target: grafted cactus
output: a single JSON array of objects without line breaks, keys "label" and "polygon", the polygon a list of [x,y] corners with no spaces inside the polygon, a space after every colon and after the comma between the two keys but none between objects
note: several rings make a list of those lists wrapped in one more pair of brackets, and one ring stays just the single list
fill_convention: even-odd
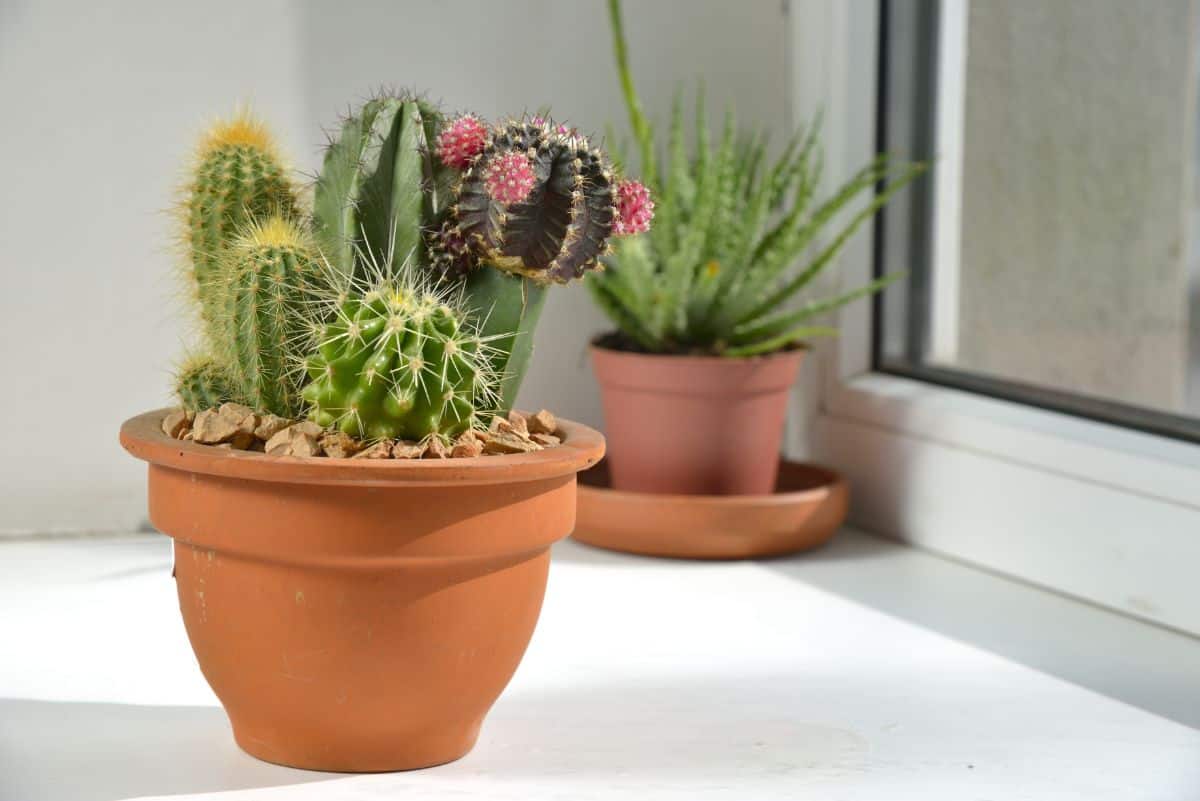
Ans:
[{"label": "grafted cactus", "polygon": [[308,344],[307,307],[321,277],[310,234],[295,221],[276,216],[246,229],[226,250],[217,274],[218,285],[211,288],[212,297],[221,299],[215,328],[217,355],[229,373],[235,399],[256,409],[288,417],[300,416],[303,406],[300,390],[303,378],[302,363]]},{"label": "grafted cactus", "polygon": [[617,222],[617,179],[602,151],[591,147],[587,139],[565,128],[537,118],[510,122],[498,128],[465,169],[439,247],[435,248],[435,265],[452,274],[462,270],[462,242],[484,263],[542,282],[565,283],[596,267]]},{"label": "grafted cactus", "polygon": [[218,406],[233,399],[233,393],[229,376],[211,356],[198,356],[187,359],[176,374],[176,393],[185,409],[192,411],[200,411]]},{"label": "grafted cactus", "polygon": [[399,437],[418,440],[436,436],[450,437],[484,424],[487,413],[495,409],[498,382],[490,367],[489,347],[475,330],[470,317],[445,294],[412,282],[406,270],[396,277],[377,278],[369,289],[345,292],[329,320],[317,328],[315,349],[306,366],[311,382],[304,388],[304,397],[311,406],[310,418],[322,426],[334,426],[354,436],[383,439]]},{"label": "grafted cactus", "polygon": [[217,122],[202,137],[181,210],[186,244],[205,323],[210,324],[215,310],[210,290],[219,283],[215,277],[224,251],[237,234],[248,225],[273,213],[291,215],[297,206],[296,192],[279,156],[275,142],[264,124],[247,112],[239,112],[229,119]]}]

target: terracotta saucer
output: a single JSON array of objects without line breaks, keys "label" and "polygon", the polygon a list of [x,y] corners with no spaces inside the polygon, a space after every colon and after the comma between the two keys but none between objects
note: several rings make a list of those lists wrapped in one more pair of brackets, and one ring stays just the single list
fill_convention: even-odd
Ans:
[{"label": "terracotta saucer", "polygon": [[772,556],[815,548],[829,540],[846,517],[849,491],[845,480],[833,470],[812,464],[781,461],[776,490],[772,495],[705,496],[645,494],[610,489],[608,472],[604,463],[579,474],[577,521],[573,539],[607,549],[657,556],[700,559],[736,559]]}]

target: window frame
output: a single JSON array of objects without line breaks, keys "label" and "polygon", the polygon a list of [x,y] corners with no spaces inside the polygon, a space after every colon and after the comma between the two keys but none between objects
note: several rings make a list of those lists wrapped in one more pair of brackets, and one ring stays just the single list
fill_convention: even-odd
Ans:
[{"label": "window frame", "polygon": [[[790,452],[809,455],[843,470],[853,485],[852,521],[864,528],[1172,628],[1200,635],[1200,584],[1191,575],[1200,561],[1200,444],[875,369],[875,313],[870,303],[848,305],[838,315],[841,337],[815,351],[818,378],[803,381],[792,411],[803,422],[789,431]],[[823,108],[828,188],[849,176],[876,152],[881,0],[793,0],[791,6],[792,70],[795,117],[798,123]],[[876,265],[876,231],[865,230],[847,245],[836,273],[843,286],[857,286],[871,280]],[[969,0],[943,0],[939,15],[941,35],[964,35]],[[940,146],[935,182],[944,194],[959,172]],[[937,98],[939,124],[954,119],[953,96],[942,77]],[[937,56],[943,64],[966,57],[964,51]],[[933,208],[948,216],[944,197]]]}]

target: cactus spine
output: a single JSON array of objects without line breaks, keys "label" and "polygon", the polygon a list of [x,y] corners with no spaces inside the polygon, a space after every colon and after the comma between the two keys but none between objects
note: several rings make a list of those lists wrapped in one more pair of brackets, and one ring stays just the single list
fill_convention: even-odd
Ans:
[{"label": "cactus spine", "polygon": [[273,140],[263,123],[242,111],[229,120],[217,122],[201,139],[182,211],[186,228],[184,233],[205,323],[209,326],[216,310],[211,290],[220,283],[218,276],[223,252],[236,235],[249,224],[271,213],[291,214],[297,205],[296,194],[279,157]]},{"label": "cactus spine", "polygon": [[229,377],[210,356],[192,357],[183,363],[176,376],[176,392],[184,408],[193,412],[215,407],[233,399],[233,393]]},{"label": "cactus spine", "polygon": [[220,299],[217,351],[229,374],[236,399],[252,407],[287,417],[300,416],[303,406],[299,388],[303,377],[302,362],[307,344],[306,307],[320,277],[316,255],[308,233],[295,222],[277,215],[248,227],[226,250],[219,268],[220,286],[213,288],[213,296]]},{"label": "cactus spine", "polygon": [[484,423],[484,415],[495,407],[496,379],[489,366],[489,347],[475,331],[468,316],[443,293],[413,284],[406,270],[397,277],[377,277],[368,290],[343,293],[330,319],[316,330],[316,347],[306,367],[311,381],[302,392],[311,406],[310,418],[322,426],[334,426],[354,436],[383,439],[399,437],[418,440],[435,436],[451,437]]}]

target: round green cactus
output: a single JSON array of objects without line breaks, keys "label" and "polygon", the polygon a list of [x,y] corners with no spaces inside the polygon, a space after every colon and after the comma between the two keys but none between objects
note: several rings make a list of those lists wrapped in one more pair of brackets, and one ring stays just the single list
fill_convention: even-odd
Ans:
[{"label": "round green cactus", "polygon": [[184,232],[205,323],[218,314],[214,294],[221,284],[218,276],[224,252],[237,235],[249,225],[274,213],[290,215],[298,205],[295,190],[278,155],[273,139],[263,124],[247,113],[239,113],[231,119],[216,123],[202,138],[182,209]]},{"label": "round green cactus", "polygon": [[176,392],[184,408],[190,411],[200,411],[218,406],[233,399],[233,393],[229,377],[210,356],[201,356],[188,359],[180,368],[176,376]]},{"label": "round green cactus", "polygon": [[308,342],[307,306],[320,277],[316,253],[307,232],[294,221],[276,216],[247,228],[227,249],[217,274],[221,280],[213,295],[220,300],[214,329],[221,361],[229,373],[237,399],[253,408],[287,417],[300,416],[304,405],[299,391],[303,377],[302,363]]},{"label": "round green cactus", "polygon": [[307,370],[311,381],[302,392],[310,406],[310,418],[324,427],[334,426],[350,434],[371,439],[451,437],[483,424],[486,414],[494,410],[497,381],[489,365],[488,346],[474,330],[465,311],[455,308],[447,297],[409,285],[402,279],[381,279],[366,293],[345,295],[329,320],[320,326],[314,354],[308,360]]}]

